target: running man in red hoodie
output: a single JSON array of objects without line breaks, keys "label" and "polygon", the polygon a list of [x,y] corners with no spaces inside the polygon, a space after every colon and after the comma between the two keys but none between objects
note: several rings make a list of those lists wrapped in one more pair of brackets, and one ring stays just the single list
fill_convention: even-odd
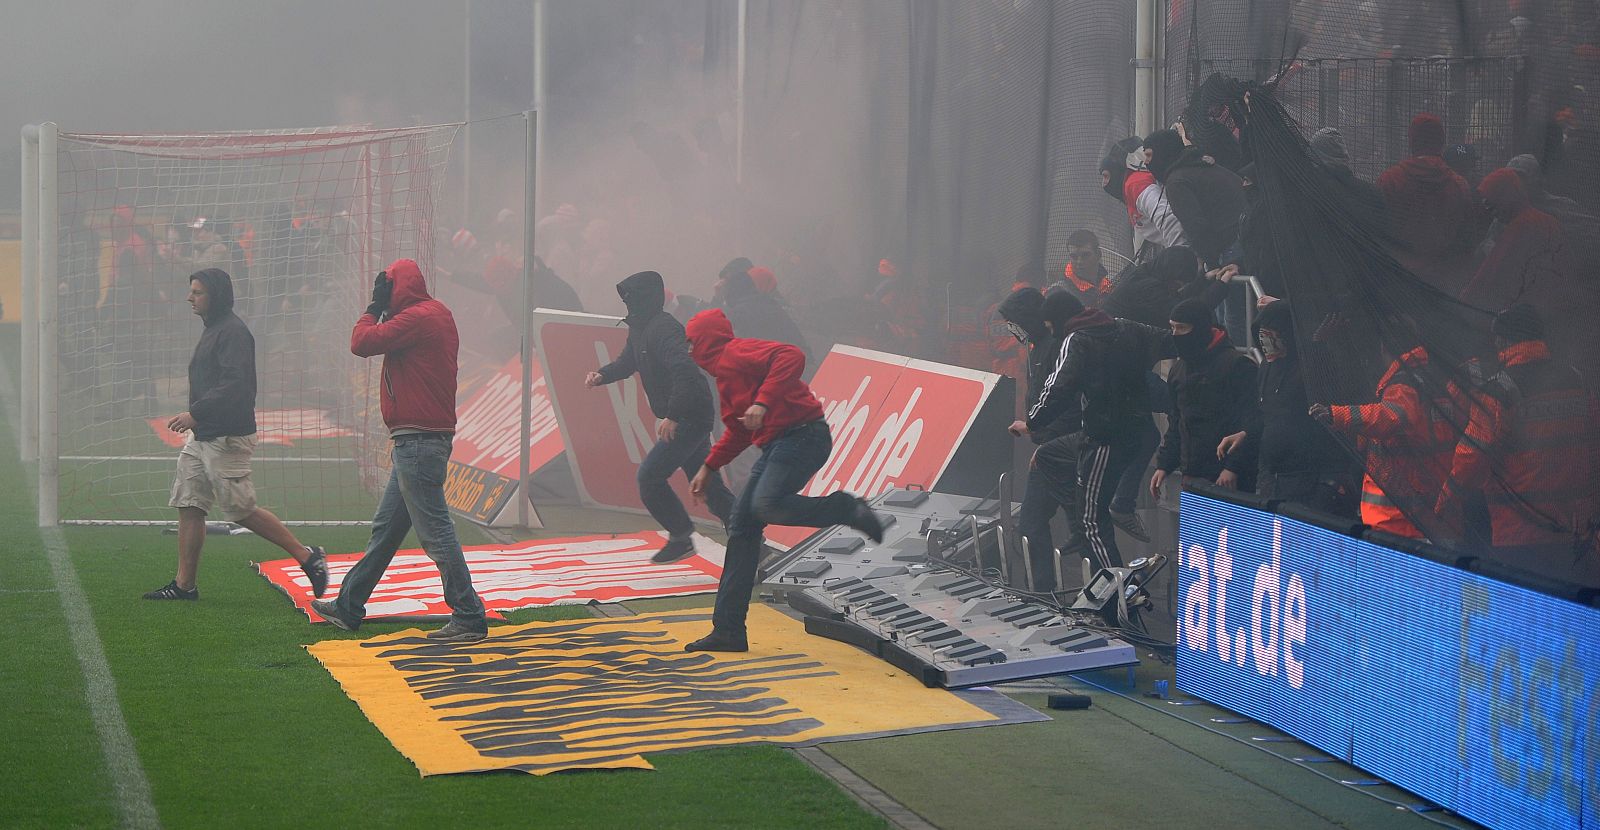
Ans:
[{"label": "running man in red hoodie", "polygon": [[752,444],[763,448],[729,520],[727,550],[713,615],[713,630],[709,635],[686,646],[685,651],[748,651],[745,622],[767,524],[815,527],[846,525],[881,543],[884,524],[860,497],[840,490],[823,497],[803,497],[797,493],[830,456],[833,441],[821,405],[801,378],[805,365],[804,353],[793,345],[733,336],[733,327],[720,308],[700,312],[688,322],[687,333],[694,361],[715,378],[725,431],[690,484],[692,495],[700,501],[715,473]]},{"label": "running man in red hoodie", "polygon": [[440,571],[444,597],[452,612],[451,622],[426,636],[435,641],[473,642],[486,637],[485,607],[475,590],[444,496],[444,484],[455,431],[459,335],[448,307],[429,295],[417,262],[402,258],[377,275],[371,303],[352,329],[351,352],[360,357],[383,356],[380,386],[381,413],[393,439],[391,476],[377,509],[366,554],[347,572],[335,600],[314,600],[311,607],[334,626],[355,631],[365,618],[365,605],[408,532],[414,528],[421,546]]}]

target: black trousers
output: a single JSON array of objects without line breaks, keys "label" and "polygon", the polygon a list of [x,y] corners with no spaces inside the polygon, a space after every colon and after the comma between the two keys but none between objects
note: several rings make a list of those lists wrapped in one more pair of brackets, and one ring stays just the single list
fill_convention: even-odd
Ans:
[{"label": "black trousers", "polygon": [[1062,550],[1081,551],[1083,543],[1083,507],[1079,498],[1078,475],[1080,432],[1050,440],[1038,446],[1030,463],[1026,487],[1021,503],[1018,528],[1028,547],[1033,590],[1042,592],[1056,590],[1056,568],[1057,554],[1050,523],[1058,509],[1065,511],[1068,531]]},{"label": "black trousers", "polygon": [[1080,493],[1085,543],[1089,557],[1100,567],[1119,567],[1124,564],[1115,540],[1115,529],[1110,516],[1110,507],[1119,478],[1139,453],[1140,436],[1137,430],[1130,430],[1107,441],[1086,438],[1080,448],[1077,482]]}]

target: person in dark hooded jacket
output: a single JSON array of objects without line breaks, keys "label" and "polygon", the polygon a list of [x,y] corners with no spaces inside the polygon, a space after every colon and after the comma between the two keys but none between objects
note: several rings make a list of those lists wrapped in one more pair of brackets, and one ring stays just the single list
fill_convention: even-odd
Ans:
[{"label": "person in dark hooded jacket", "polygon": [[746,618],[763,542],[764,527],[769,524],[810,527],[849,526],[881,544],[884,523],[862,498],[841,490],[822,497],[799,496],[799,491],[828,460],[833,444],[822,406],[802,379],[804,356],[796,346],[751,338],[735,338],[732,326],[721,309],[709,309],[693,317],[687,327],[693,360],[716,380],[724,431],[691,482],[691,492],[700,500],[719,471],[752,444],[762,449],[729,519],[727,552],[713,612],[711,634],[684,646],[687,651],[747,652]]},{"label": "person in dark hooded jacket", "polygon": [[323,548],[304,546],[273,513],[257,506],[249,467],[256,441],[255,403],[257,394],[254,339],[246,323],[233,312],[234,296],[230,275],[219,269],[207,268],[190,276],[189,303],[205,326],[189,365],[189,409],[167,421],[169,431],[191,433],[179,456],[178,469],[168,504],[179,512],[178,535],[179,559],[176,577],[165,586],[142,595],[150,600],[198,600],[197,571],[206,535],[206,517],[213,508],[225,519],[235,522],[284,550],[300,564],[317,596],[323,595],[329,577]]},{"label": "person in dark hooded jacket", "polygon": [[1255,362],[1232,346],[1225,331],[1214,325],[1211,310],[1198,301],[1185,301],[1172,308],[1171,317],[1174,346],[1179,358],[1168,377],[1173,413],[1158,454],[1157,469],[1150,482],[1151,493],[1157,497],[1168,473],[1181,468],[1187,477],[1202,479],[1230,489],[1253,490],[1256,471],[1253,444],[1243,443],[1219,459],[1217,450],[1223,439],[1243,430],[1260,416],[1255,413],[1257,397]]},{"label": "person in dark hooded jacket", "polygon": [[751,337],[794,345],[805,354],[808,366],[812,365],[814,357],[798,327],[777,297],[759,291],[747,269],[743,272],[736,271],[725,274],[720,282],[720,292],[725,313],[733,324],[736,336]]},{"label": "person in dark hooded jacket", "polygon": [[[695,554],[692,522],[682,502],[667,483],[678,470],[690,478],[703,467],[709,448],[715,410],[708,385],[691,358],[683,324],[664,310],[665,288],[661,275],[653,271],[635,273],[617,284],[617,291],[629,312],[625,320],[629,328],[627,344],[615,361],[586,376],[586,384],[592,388],[619,381],[639,373],[652,413],[659,419],[656,444],[641,463],[637,475],[641,501],[657,522],[669,533],[669,541],[652,557],[654,562],[669,563]],[[726,524],[735,500],[719,475],[712,475],[706,485],[706,501],[711,512]]]},{"label": "person in dark hooded jacket", "polygon": [[1200,299],[1213,309],[1228,296],[1232,269],[1220,270],[1202,277],[1194,252],[1189,248],[1180,246],[1164,249],[1151,261],[1126,270],[1118,279],[1113,289],[1100,306],[1110,317],[1127,319],[1157,328],[1166,326],[1170,310],[1177,303],[1187,299]]},{"label": "person in dark hooded jacket", "polygon": [[367,602],[409,532],[414,529],[423,550],[438,568],[445,600],[452,613],[449,623],[425,636],[432,641],[473,642],[487,637],[486,609],[475,589],[444,493],[456,422],[459,334],[451,310],[429,294],[423,275],[415,260],[398,259],[377,276],[369,306],[352,327],[350,350],[357,357],[381,356],[381,415],[391,434],[391,475],[375,512],[367,550],[346,575],[335,600],[314,600],[311,609],[338,628],[355,631],[364,621]]},{"label": "person in dark hooded jacket", "polygon": [[1084,526],[1085,547],[1102,568],[1123,565],[1115,541],[1110,510],[1116,483],[1137,453],[1141,431],[1151,415],[1146,376],[1155,362],[1172,356],[1172,339],[1166,330],[1108,316],[1103,310],[1085,309],[1071,294],[1059,293],[1047,298],[1041,309],[1046,328],[1061,344],[1036,400],[1028,410],[1027,425],[1030,430],[1044,429],[1072,407],[1081,404],[1083,437],[1078,458],[1077,484]]},{"label": "person in dark hooded jacket", "polygon": [[1166,197],[1196,255],[1209,269],[1224,265],[1223,256],[1238,238],[1240,218],[1246,207],[1241,178],[1232,171],[1209,160],[1198,147],[1186,146],[1178,132],[1168,129],[1152,133],[1145,141],[1150,172],[1165,189]]},{"label": "person in dark hooded jacket", "polygon": [[[1077,485],[1078,452],[1081,441],[1081,411],[1069,401],[1050,422],[1033,431],[1025,420],[1016,420],[1009,429],[1014,436],[1027,435],[1037,447],[1030,461],[1017,527],[1026,543],[1031,574],[1030,590],[1045,592],[1060,589],[1056,584],[1057,553],[1049,523],[1058,509],[1065,511],[1069,536],[1063,549],[1080,553],[1083,539],[1082,512]],[[1027,408],[1034,406],[1059,354],[1059,340],[1050,333],[1065,327],[1066,319],[1053,320],[1047,327],[1043,314],[1045,299],[1036,288],[1026,287],[1014,291],[998,305],[997,313],[1028,350],[1027,371]],[[1053,309],[1066,312],[1067,307],[1058,302]]]},{"label": "person in dark hooded jacket", "polygon": [[1310,416],[1301,355],[1296,342],[1290,303],[1280,299],[1267,305],[1256,319],[1257,335],[1265,361],[1259,368],[1258,407],[1248,411],[1245,428],[1223,439],[1216,449],[1219,461],[1244,448],[1245,457],[1253,453],[1258,458],[1257,492],[1266,497],[1297,502],[1322,512],[1354,519],[1359,509],[1361,467],[1328,430]]}]

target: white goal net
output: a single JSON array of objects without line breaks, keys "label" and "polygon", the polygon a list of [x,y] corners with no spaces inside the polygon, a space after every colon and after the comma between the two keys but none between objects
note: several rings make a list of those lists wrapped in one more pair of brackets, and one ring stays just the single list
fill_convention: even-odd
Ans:
[{"label": "white goal net", "polygon": [[59,515],[63,522],[172,520],[167,501],[181,437],[165,429],[165,420],[187,408],[187,365],[203,326],[186,302],[190,273],[215,266],[231,274],[239,312],[256,339],[258,447],[252,473],[260,503],[290,522],[366,522],[374,511],[374,490],[387,473],[387,437],[378,414],[378,361],[356,358],[348,351],[350,329],[366,304],[374,274],[397,257],[414,257],[431,278],[434,211],[456,125],[378,130],[351,128],[193,135],[108,135],[61,133],[53,172],[58,200],[56,246],[57,413],[57,452]]}]

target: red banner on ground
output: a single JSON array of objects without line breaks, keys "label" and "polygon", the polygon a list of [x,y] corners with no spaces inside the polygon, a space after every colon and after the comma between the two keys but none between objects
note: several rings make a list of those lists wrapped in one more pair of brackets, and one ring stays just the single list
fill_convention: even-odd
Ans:
[{"label": "red banner on ground", "polygon": [[[646,531],[627,534],[532,540],[506,545],[466,547],[465,553],[475,588],[492,614],[528,607],[622,601],[713,592],[721,575],[722,545],[696,535],[697,555],[666,565],[653,564],[649,557],[667,540],[664,532]],[[437,568],[421,549],[399,550],[366,605],[367,618],[449,617]],[[309,611],[310,585],[292,558],[256,564],[257,570],[315,623],[323,620]],[[334,596],[361,553],[328,555],[330,579],[326,597]]]},{"label": "red banner on ground", "polygon": [[[353,436],[354,432],[333,422],[325,410],[292,409],[288,410],[257,410],[256,415],[258,445],[293,446],[296,440],[309,440]],[[147,423],[162,442],[174,448],[182,447],[187,440],[187,434],[171,432],[166,425],[170,417],[147,418]]]}]

